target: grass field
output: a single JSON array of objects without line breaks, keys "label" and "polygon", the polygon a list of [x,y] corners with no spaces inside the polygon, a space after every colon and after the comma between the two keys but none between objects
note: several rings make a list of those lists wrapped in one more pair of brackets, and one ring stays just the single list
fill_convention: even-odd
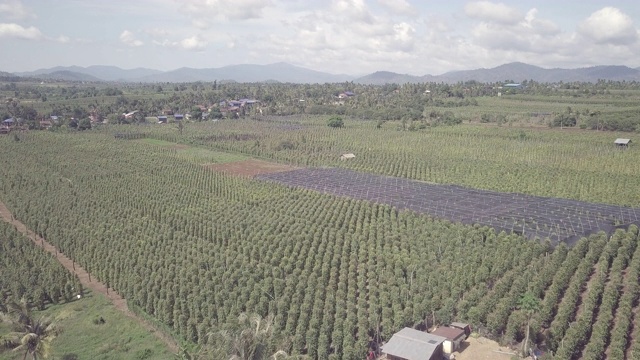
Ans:
[{"label": "grass field", "polygon": [[174,149],[179,156],[189,161],[201,164],[215,164],[232,162],[245,160],[249,158],[246,156],[213,150],[194,146],[190,146],[152,138],[144,138],[137,141],[147,144],[155,145],[160,147]]},{"label": "grass field", "polygon": [[[75,354],[77,360],[144,359],[175,359],[174,355],[170,352],[163,343],[132,319],[124,315],[118,310],[104,297],[98,294],[88,293],[82,299],[69,303],[51,306],[41,312],[34,312],[34,317],[47,316],[54,318],[63,332],[52,343],[52,359],[63,359],[65,355]],[[13,360],[22,359],[23,354],[6,351],[0,353],[0,360]],[[0,334],[9,330],[5,324],[0,324]],[[100,317],[106,321],[102,325],[99,321]]]}]

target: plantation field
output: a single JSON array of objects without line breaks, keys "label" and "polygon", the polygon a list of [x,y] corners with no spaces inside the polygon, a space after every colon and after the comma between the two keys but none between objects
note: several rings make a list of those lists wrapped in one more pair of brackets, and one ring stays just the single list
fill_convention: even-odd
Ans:
[{"label": "plantation field", "polygon": [[[640,207],[640,169],[632,164],[640,162],[640,147],[633,146],[623,152],[612,144],[617,137],[634,139],[634,134],[572,130],[545,130],[467,125],[457,126],[440,126],[418,131],[398,131],[400,123],[387,122],[379,129],[371,121],[347,120],[343,129],[333,129],[326,126],[326,117],[294,117],[266,118],[261,121],[253,120],[222,121],[187,125],[181,137],[175,129],[163,127],[147,127],[149,137],[253,157],[301,167],[342,167],[358,171],[444,184],[452,184],[481,189],[627,206]],[[349,161],[339,161],[342,153],[354,153],[357,157]]]},{"label": "plantation field", "polygon": [[600,231],[612,232],[615,227],[633,224],[640,225],[640,209],[589,203],[562,199],[537,197],[525,195],[501,193],[464,188],[457,186],[432,184],[396,178],[359,173],[343,169],[329,168],[317,168],[259,175],[258,178],[326,193],[387,204],[399,209],[406,209],[456,222],[472,225],[476,224],[489,226],[498,232],[502,231],[518,233],[532,239],[549,239],[555,244],[561,241],[571,245],[583,236]]},{"label": "plantation field", "polygon": [[[64,269],[53,256],[33,244],[31,240],[18,233],[13,226],[0,219],[0,272],[3,276],[0,280],[0,312],[6,312],[11,302],[19,302],[23,298],[33,307],[31,317],[35,320],[45,317],[52,319],[57,329],[61,331],[50,344],[51,348],[50,355],[57,359],[74,355],[76,359],[174,359],[174,357],[167,347],[133,319],[126,316],[104,296],[83,288],[79,279]],[[24,359],[24,351],[15,352],[4,348],[4,340],[14,329],[10,324],[0,320],[0,359]],[[81,298],[77,300],[76,295],[81,293]]]},{"label": "plantation field", "polygon": [[[118,129],[81,133],[32,132],[15,139],[0,136],[0,152],[7,155],[0,170],[0,197],[18,218],[132,303],[188,341],[218,348],[224,337],[208,337],[228,328],[240,313],[258,313],[262,318],[272,317],[275,334],[264,343],[270,353],[280,350],[314,359],[363,359],[371,341],[381,343],[404,326],[427,327],[456,320],[470,322],[476,330],[505,344],[515,345],[524,339],[527,314],[517,305],[524,292],[531,292],[541,303],[531,320],[533,341],[566,359],[637,358],[640,354],[640,318],[638,312],[640,253],[638,228],[633,225],[610,235],[602,232],[580,239],[572,246],[531,241],[522,236],[495,231],[487,226],[454,223],[381,204],[212,171],[197,161],[187,161],[174,147],[134,140],[115,140],[113,135]],[[606,193],[610,204],[637,205],[635,192],[636,170],[628,161],[638,156],[633,147],[626,151],[612,150],[607,135],[525,132],[524,139],[516,129],[434,128],[424,132],[401,132],[386,124],[382,130],[366,123],[346,129],[329,129],[316,118],[283,121],[243,121],[185,126],[183,135],[163,126],[145,127],[148,137],[176,143],[296,165],[326,165],[441,183],[480,184],[479,179],[494,179],[477,188],[509,188],[521,193],[571,194],[580,200],[595,201]],[[352,148],[357,157],[352,162],[340,162],[336,157]],[[553,182],[538,185],[546,176],[541,169],[555,169]],[[499,176],[504,167],[518,174],[512,178]]]}]

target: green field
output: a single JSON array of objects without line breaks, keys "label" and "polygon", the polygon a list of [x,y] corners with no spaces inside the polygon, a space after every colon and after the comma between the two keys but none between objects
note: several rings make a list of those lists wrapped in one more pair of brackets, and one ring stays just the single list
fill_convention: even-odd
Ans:
[{"label": "green field", "polygon": [[[35,320],[45,317],[52,319],[57,328],[62,331],[52,342],[50,355],[55,359],[70,359],[75,354],[75,359],[174,359],[173,353],[169,352],[168,347],[134,319],[127,316],[119,310],[103,295],[82,290],[78,279],[70,273],[51,255],[20,234],[8,223],[0,221],[0,271],[3,275],[0,281],[0,311],[4,312],[12,301],[18,302],[22,299],[26,299],[32,308],[31,318]],[[3,347],[4,339],[0,343],[0,359],[23,359],[24,352],[14,352]],[[14,330],[9,322],[0,321],[0,338]],[[80,291],[83,295],[79,300],[75,297]]]},{"label": "green field", "polygon": [[[530,82],[520,92],[478,82],[369,85],[357,84],[181,84],[37,83],[0,83],[0,96],[5,97],[0,116],[21,118],[16,131],[0,137],[0,198],[16,217],[121,295],[137,312],[174,336],[177,342],[209,354],[204,358],[228,358],[261,348],[261,360],[281,349],[295,359],[363,359],[371,343],[383,343],[403,327],[427,328],[457,320],[471,323],[476,332],[514,350],[523,342],[529,322],[534,343],[556,359],[640,359],[640,234],[637,226],[589,235],[570,248],[476,225],[464,225],[379,204],[235,176],[205,166],[254,159],[299,167],[337,167],[368,173],[496,191],[640,207],[640,89],[635,82],[614,82],[550,84]],[[81,359],[173,359],[161,343],[94,293],[72,302],[77,282],[28,245],[12,246],[11,228],[4,227],[0,303],[27,295],[32,306],[56,317],[64,331],[52,344],[55,359],[74,353]],[[193,116],[178,127],[169,115],[169,124],[156,124],[155,115],[176,112]],[[233,113],[220,102],[242,98],[260,100]],[[35,130],[52,114],[60,118],[48,131]],[[328,120],[339,115],[344,121],[343,128],[329,128]],[[616,138],[630,138],[631,145],[622,149],[612,144]],[[535,309],[523,309],[522,298],[534,299]],[[204,108],[217,121],[198,121]],[[338,101],[337,94],[349,90],[357,95]],[[355,153],[355,159],[340,161],[344,153]],[[21,355],[3,352],[0,358],[12,359]],[[132,118],[121,115],[136,110]],[[102,316],[104,324],[93,323]]]},{"label": "green field", "polygon": [[[398,130],[399,123],[386,122],[380,130],[372,123],[347,118],[344,129],[329,129],[322,117],[290,117],[263,121],[241,120],[186,125],[182,136],[176,129],[157,125],[130,129],[134,133],[144,130],[146,140],[117,140],[112,136],[126,127],[108,127],[84,133],[34,132],[20,135],[20,142],[9,136],[0,138],[0,152],[21,155],[7,158],[0,172],[0,197],[20,219],[134,304],[187,342],[219,348],[226,337],[208,337],[228,328],[241,313],[256,313],[263,318],[272,317],[274,333],[261,344],[272,353],[278,350],[311,358],[361,359],[372,337],[382,343],[403,326],[428,326],[458,320],[471,322],[477,331],[510,346],[524,340],[526,316],[517,303],[524,293],[530,293],[541,302],[532,320],[535,341],[562,359],[607,352],[619,356],[639,354],[640,317],[634,315],[638,310],[640,258],[637,226],[611,235],[600,233],[581,240],[572,248],[529,241],[515,234],[498,233],[486,227],[468,226],[366,202],[217,173],[200,165],[210,159],[220,162],[235,159],[235,154],[306,166],[340,166],[374,173],[499,190],[638,206],[637,152],[633,146],[626,150],[616,149],[611,142],[618,134],[602,132],[521,129],[477,126],[435,127],[413,132]],[[351,162],[337,160],[344,151],[357,154]],[[120,348],[115,340],[96,349]],[[130,355],[146,350],[131,345]],[[198,155],[183,155],[193,147]],[[67,351],[80,352],[71,344]],[[138,339],[134,332],[125,338]]]},{"label": "green field", "polygon": [[[70,303],[57,305],[48,307],[46,311],[35,312],[33,316],[50,316],[63,331],[52,343],[52,355],[54,359],[63,359],[65,355],[76,354],[78,360],[88,359],[174,359],[175,357],[164,344],[139,324],[118,310],[103,296],[88,292],[82,299]],[[14,360],[22,359],[23,353],[0,352],[0,359]],[[0,334],[9,330],[7,326],[0,325]],[[104,324],[96,323],[101,317],[105,320]]]},{"label": "green field", "polygon": [[214,164],[223,163],[246,160],[249,157],[241,155],[228,153],[194,146],[187,146],[162,140],[149,138],[138,140],[143,143],[154,145],[175,150],[176,154],[186,160],[189,161],[202,164]]}]

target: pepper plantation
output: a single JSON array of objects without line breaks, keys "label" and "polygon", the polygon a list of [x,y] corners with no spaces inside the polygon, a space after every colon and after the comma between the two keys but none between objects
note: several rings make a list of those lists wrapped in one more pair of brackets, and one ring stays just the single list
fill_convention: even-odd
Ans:
[{"label": "pepper plantation", "polygon": [[[223,121],[185,125],[180,131],[168,124],[131,127],[108,126],[85,132],[34,132],[0,137],[0,198],[17,218],[126,299],[127,303],[169,329],[181,342],[215,346],[214,336],[245,312],[272,318],[274,334],[265,345],[271,354],[281,350],[290,355],[319,359],[363,359],[372,342],[381,344],[405,326],[423,328],[455,321],[470,322],[476,331],[509,346],[523,342],[529,315],[517,305],[523,293],[532,292],[541,304],[530,320],[533,341],[560,359],[640,359],[640,285],[640,236],[635,217],[640,205],[640,152],[632,146],[621,151],[612,144],[616,134],[599,132],[522,129],[477,126],[437,127],[415,132],[398,131],[391,122],[378,128],[370,122],[346,119],[344,128],[330,128],[319,118],[293,118]],[[456,188],[511,193],[500,201],[526,196],[564,199],[572,203],[552,208],[561,220],[569,207],[579,215],[600,212],[608,227],[593,226],[585,235],[564,243],[563,238],[529,237],[505,226],[495,227],[490,223],[458,220],[393,204],[381,194],[376,197],[350,196],[349,191],[329,193],[310,185],[272,181],[271,177],[292,178],[302,168],[339,168],[326,173],[326,182],[358,182],[358,192],[367,190],[361,177],[338,177],[343,171],[387,176]],[[222,166],[251,158],[288,166],[287,171],[253,177],[235,175]],[[455,208],[484,210],[471,195]],[[413,186],[417,197],[440,196]],[[531,218],[547,211],[542,201]],[[340,161],[342,153],[354,153],[356,158]],[[128,131],[141,136],[113,137]],[[393,191],[373,187],[370,191]]]}]

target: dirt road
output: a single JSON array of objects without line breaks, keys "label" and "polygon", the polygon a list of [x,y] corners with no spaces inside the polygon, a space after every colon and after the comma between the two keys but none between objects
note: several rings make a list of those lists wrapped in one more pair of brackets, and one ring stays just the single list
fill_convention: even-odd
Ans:
[{"label": "dirt road", "polygon": [[142,326],[165,343],[173,353],[177,353],[179,349],[178,345],[171,336],[166,334],[149,322],[133,313],[127,306],[126,301],[115,291],[111,289],[108,290],[106,286],[93,277],[83,268],[61,253],[51,244],[26,227],[23,223],[13,217],[11,213],[4,203],[0,202],[0,218],[5,221],[15,226],[17,230],[25,235],[32,240],[34,244],[43,248],[50,253],[56,256],[56,259],[69,271],[77,275],[84,288],[87,288],[94,292],[102,294],[110,300],[116,308],[135,320]]}]

